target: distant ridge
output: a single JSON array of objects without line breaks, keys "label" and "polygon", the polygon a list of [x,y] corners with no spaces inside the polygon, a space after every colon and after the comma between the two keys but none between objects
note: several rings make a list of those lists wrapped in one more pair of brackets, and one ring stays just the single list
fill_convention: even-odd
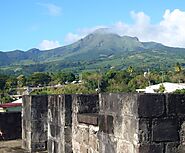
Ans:
[{"label": "distant ridge", "polygon": [[[91,66],[94,68],[99,65],[112,65],[122,67],[129,65],[134,65],[138,66],[138,62],[143,65],[149,66],[149,67],[163,64],[167,67],[175,62],[185,63],[185,49],[183,48],[168,47],[156,42],[140,42],[137,37],[124,36],[120,36],[110,31],[106,28],[102,28],[104,29],[99,29],[76,42],[70,45],[65,46],[49,50],[44,51],[34,48],[27,51],[16,50],[9,52],[0,52],[0,67],[14,67],[15,65],[18,67],[30,66],[34,67],[35,63],[37,65],[39,64],[45,67],[44,71],[49,68],[47,66],[54,67],[51,65],[56,65],[56,70],[60,68],[63,69],[65,67],[72,68],[76,66],[79,68],[81,67],[80,63],[91,63]],[[53,70],[55,68],[50,68],[49,70]],[[100,56],[104,54],[104,57]],[[70,62],[73,63],[71,66]]]}]

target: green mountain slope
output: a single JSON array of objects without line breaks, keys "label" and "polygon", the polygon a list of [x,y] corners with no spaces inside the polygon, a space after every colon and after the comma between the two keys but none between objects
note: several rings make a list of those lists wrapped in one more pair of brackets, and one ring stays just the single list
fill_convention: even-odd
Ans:
[{"label": "green mountain slope", "polygon": [[152,42],[141,42],[135,37],[124,36],[122,37],[118,35],[99,30],[70,45],[53,49],[51,50],[42,51],[38,49],[31,49],[27,51],[23,51],[17,50],[9,52],[0,52],[0,65],[1,69],[5,70],[9,70],[16,71],[14,70],[29,71],[29,72],[36,71],[55,71],[68,68],[77,70],[88,69],[95,69],[99,67],[115,67],[124,68],[131,64],[136,67],[147,68],[147,67],[154,68],[161,68],[159,67],[167,68],[177,62],[184,64],[185,62],[185,48],[178,48],[168,47],[158,43]]}]

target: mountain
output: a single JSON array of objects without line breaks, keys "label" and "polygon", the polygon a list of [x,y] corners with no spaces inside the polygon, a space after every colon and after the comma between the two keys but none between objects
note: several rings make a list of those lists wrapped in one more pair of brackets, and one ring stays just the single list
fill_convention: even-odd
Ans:
[{"label": "mountain", "polygon": [[167,68],[178,62],[185,64],[185,48],[180,48],[168,47],[156,42],[140,42],[137,37],[122,36],[109,32],[105,30],[100,29],[90,34],[84,38],[70,45],[57,48],[49,50],[42,51],[34,48],[27,51],[18,50],[6,52],[0,52],[0,64],[1,70],[9,70],[18,71],[22,70],[26,71],[27,70],[31,72],[34,71],[55,71],[68,68],[73,69],[79,70],[86,69],[95,69],[99,67],[110,67],[112,66],[122,68],[132,65],[136,67],[145,68],[149,67],[154,68],[161,68],[159,67]]}]

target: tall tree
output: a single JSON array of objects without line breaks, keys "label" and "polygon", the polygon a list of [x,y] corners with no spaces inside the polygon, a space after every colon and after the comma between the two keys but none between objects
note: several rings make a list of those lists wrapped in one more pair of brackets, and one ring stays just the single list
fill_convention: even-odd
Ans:
[{"label": "tall tree", "polygon": [[48,85],[48,84],[51,80],[51,78],[49,74],[40,72],[36,72],[32,74],[29,78],[29,84],[36,86],[41,85]]},{"label": "tall tree", "polygon": [[180,73],[182,70],[182,68],[179,62],[178,61],[175,65],[175,72]]}]

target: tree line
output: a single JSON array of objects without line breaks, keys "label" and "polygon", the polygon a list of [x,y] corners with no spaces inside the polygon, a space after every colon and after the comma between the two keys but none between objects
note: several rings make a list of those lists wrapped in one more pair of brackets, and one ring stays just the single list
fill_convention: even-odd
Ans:
[{"label": "tree line", "polygon": [[106,71],[100,69],[96,71],[90,72],[84,72],[78,73],[60,71],[55,73],[43,72],[35,72],[28,76],[23,75],[15,76],[14,75],[10,76],[0,74],[0,102],[7,102],[11,100],[8,95],[12,94],[16,94],[17,88],[28,87],[26,86],[35,87],[41,86],[44,87],[46,86],[65,85],[60,88],[44,89],[33,92],[33,94],[48,94],[55,93],[59,94],[66,93],[86,93],[109,92],[134,92],[140,88],[144,88],[149,85],[156,84],[164,82],[176,82],[185,83],[185,70],[183,70],[180,64],[177,63],[172,71],[154,71],[150,70],[144,71],[135,69],[134,67],[130,66],[126,69],[122,70],[118,70],[113,68]]}]

